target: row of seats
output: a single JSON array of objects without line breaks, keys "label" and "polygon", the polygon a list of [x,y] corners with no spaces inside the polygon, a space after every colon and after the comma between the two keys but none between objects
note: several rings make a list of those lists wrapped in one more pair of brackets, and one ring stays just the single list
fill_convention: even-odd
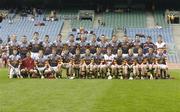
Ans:
[{"label": "row of seats", "polygon": [[153,13],[155,14],[154,15],[155,23],[165,28],[170,26],[168,24],[165,20],[164,13],[164,11],[157,11]]},{"label": "row of seats", "polygon": [[93,27],[93,21],[89,20],[71,20],[71,28],[78,28],[82,27],[88,29],[92,29]]},{"label": "row of seats", "polygon": [[117,28],[130,27],[146,27],[146,19],[145,12],[137,11],[133,12],[128,12],[122,13],[124,12],[118,13],[111,12],[105,13],[103,15],[103,20],[101,20],[105,22],[105,26],[113,28]]},{"label": "row of seats", "polygon": [[[48,21],[43,21],[43,16],[40,16],[36,18],[35,21],[28,20],[28,18],[27,17],[16,19],[14,19],[12,24],[9,24],[9,21],[7,19],[2,22],[1,24],[0,33],[0,37],[2,37],[4,39],[8,37],[9,35],[16,34],[18,39],[22,36],[25,35],[27,36],[29,40],[31,39],[32,35],[34,32],[38,32],[40,33],[40,37],[42,38],[46,35],[49,35],[51,40],[52,37],[56,37],[62,29],[64,22],[63,20],[57,21],[52,21],[54,22]],[[41,22],[45,24],[45,26],[36,26],[34,25],[38,23]]]}]

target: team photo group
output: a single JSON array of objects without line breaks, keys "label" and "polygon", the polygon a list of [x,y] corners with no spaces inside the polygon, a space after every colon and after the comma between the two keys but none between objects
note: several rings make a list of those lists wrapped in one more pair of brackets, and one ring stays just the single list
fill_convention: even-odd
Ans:
[{"label": "team photo group", "polygon": [[121,42],[118,37],[114,35],[109,41],[104,34],[97,38],[95,34],[91,34],[89,38],[85,36],[87,35],[81,34],[77,37],[72,34],[69,35],[66,42],[62,42],[62,35],[58,34],[55,41],[51,42],[47,34],[44,38],[40,39],[40,35],[37,31],[33,35],[32,40],[27,40],[27,36],[22,36],[18,41],[16,35],[10,36],[10,39],[6,46],[3,47],[4,51],[2,55],[3,64],[9,68],[8,78],[43,78],[59,79],[63,78],[72,79],[127,79],[131,80],[136,79],[166,79],[170,78],[168,73],[167,58],[167,53],[166,44],[163,40],[163,36],[159,35],[156,43],[152,43],[152,39],[149,35],[145,38],[145,42],[141,42],[141,38],[139,36],[135,36],[132,40],[126,36],[122,37]]}]

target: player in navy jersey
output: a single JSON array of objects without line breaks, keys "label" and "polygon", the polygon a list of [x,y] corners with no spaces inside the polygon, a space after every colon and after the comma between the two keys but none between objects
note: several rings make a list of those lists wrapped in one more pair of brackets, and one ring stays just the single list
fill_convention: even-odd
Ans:
[{"label": "player in navy jersey", "polygon": [[36,72],[35,72],[38,77],[39,75],[42,79],[45,78],[44,75],[45,73],[46,75],[45,71],[47,67],[47,61],[48,61],[46,57],[44,55],[43,50],[39,50],[38,55],[34,58],[36,70]]},{"label": "player in navy jersey", "polygon": [[60,78],[61,76],[62,69],[61,69],[63,64],[61,58],[61,56],[57,54],[56,48],[53,48],[52,51],[52,55],[51,53],[48,57],[48,65],[49,69],[48,69],[50,73],[49,72],[48,76],[51,72],[55,78]]},{"label": "player in navy jersey", "polygon": [[52,46],[55,47],[56,47],[57,53],[59,55],[61,55],[63,49],[63,45],[61,40],[62,36],[63,35],[59,34],[58,35],[55,41],[54,41]]},{"label": "player in navy jersey", "polygon": [[95,67],[94,71],[97,76],[95,77],[100,77],[100,71],[101,65],[100,65],[102,61],[103,59],[104,61],[104,57],[102,53],[101,52],[101,48],[97,47],[96,49],[96,53],[94,55],[94,67],[95,65],[94,69]]},{"label": "player in navy jersey", "polygon": [[118,66],[117,67],[118,77],[119,75],[120,79],[123,79],[123,73],[124,75],[123,71],[125,71],[122,69],[125,69],[124,64],[124,59],[122,55],[122,49],[118,49],[117,54],[114,59],[116,62]]},{"label": "player in navy jersey", "polygon": [[145,66],[147,65],[144,65],[144,62],[145,56],[144,56],[142,48],[139,48],[138,51],[138,53],[136,57],[136,76],[137,76],[142,79],[144,78],[144,67],[147,68]]},{"label": "player in navy jersey", "polygon": [[108,43],[105,36],[103,34],[100,38],[100,42],[98,42],[98,45],[101,49],[102,54],[106,54],[107,53],[107,49]]},{"label": "player in navy jersey", "polygon": [[70,53],[73,54],[75,54],[76,44],[77,44],[75,40],[75,38],[73,34],[72,33],[69,37],[69,41],[68,39],[67,44],[69,48],[68,48]]},{"label": "player in navy jersey", "polygon": [[132,49],[132,44],[129,40],[127,36],[124,36],[123,40],[121,44],[121,45],[123,56],[126,56],[124,57],[128,56],[128,51],[131,47]]},{"label": "player in navy jersey", "polygon": [[133,53],[133,51],[134,50],[130,49],[128,51],[128,56],[126,58],[126,64],[128,68],[123,69],[125,70],[125,75],[127,79],[128,77],[131,81],[136,74],[135,61],[135,57]]},{"label": "player in navy jersey", "polygon": [[162,48],[161,48],[157,51],[159,51],[157,55],[157,59],[158,69],[158,75],[160,76],[157,76],[165,79],[169,77],[168,74],[167,58],[166,54],[163,53],[164,49]]},{"label": "player in navy jersey", "polygon": [[28,37],[24,36],[21,38],[21,42],[19,44],[19,52],[22,59],[26,57],[26,53],[30,50],[29,45],[30,45],[28,41],[27,42],[27,38]]},{"label": "player in navy jersey", "polygon": [[152,48],[154,52],[156,51],[156,47],[154,43],[152,42],[152,38],[153,37],[149,36],[148,35],[147,40],[143,45],[143,52],[144,54],[148,53],[148,49],[151,48]]},{"label": "player in navy jersey", "polygon": [[80,77],[80,64],[82,56],[81,56],[80,52],[80,48],[76,48],[76,52],[73,56],[74,64],[74,69],[75,77],[78,78]]},{"label": "player in navy jersey", "polygon": [[133,52],[136,54],[138,54],[138,50],[141,48],[142,50],[143,45],[140,40],[139,37],[136,37],[135,41],[133,43]]},{"label": "player in navy jersey", "polygon": [[8,42],[9,51],[9,55],[12,55],[13,53],[13,49],[17,49],[18,50],[19,49],[19,45],[17,39],[16,40],[16,35],[12,35],[10,39],[10,42]]},{"label": "player in navy jersey", "polygon": [[112,54],[116,54],[119,47],[120,42],[119,42],[117,37],[115,36],[117,35],[113,35],[111,41],[110,40],[109,45],[111,45],[112,49]]},{"label": "player in navy jersey", "polygon": [[31,54],[33,56],[31,56],[33,59],[38,56],[38,53],[41,48],[42,50],[42,42],[39,38],[39,33],[37,32],[35,32],[33,36],[33,40],[30,42]]},{"label": "player in navy jersey", "polygon": [[89,43],[90,47],[90,51],[93,55],[94,54],[96,53],[96,49],[98,45],[97,39],[95,34],[93,34],[93,36]]},{"label": "player in navy jersey", "polygon": [[10,68],[9,78],[14,78],[15,75],[17,78],[23,78],[20,72],[21,62],[22,64],[20,55],[16,54],[18,53],[17,49],[13,49],[13,54],[9,56],[8,63],[8,64]]},{"label": "player in navy jersey", "polygon": [[46,34],[43,42],[42,41],[42,45],[44,52],[44,54],[47,58],[48,55],[50,55],[52,50],[51,51],[52,47],[52,44],[49,40],[49,36],[47,35]]},{"label": "player in navy jersey", "polygon": [[146,55],[148,68],[149,73],[148,71],[149,75],[148,73],[147,76],[150,77],[150,79],[156,78],[157,74],[158,76],[157,71],[157,66],[158,68],[156,61],[156,54],[152,51],[154,51],[153,48],[149,48],[148,51],[148,53]]},{"label": "player in navy jersey", "polygon": [[85,75],[87,76],[91,75],[89,74],[90,72],[90,70],[89,66],[90,68],[89,63],[90,65],[92,58],[93,60],[93,56],[90,52],[90,49],[87,48],[85,52],[86,53],[82,55],[83,60],[84,59],[86,66],[85,74],[86,73]]},{"label": "player in navy jersey", "polygon": [[81,35],[80,40],[80,42],[78,43],[80,47],[80,53],[83,54],[85,53],[87,44],[88,44],[85,37]]}]

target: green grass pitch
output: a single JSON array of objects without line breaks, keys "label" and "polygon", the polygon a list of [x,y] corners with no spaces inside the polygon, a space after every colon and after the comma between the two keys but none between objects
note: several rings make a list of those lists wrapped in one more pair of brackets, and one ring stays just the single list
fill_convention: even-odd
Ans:
[{"label": "green grass pitch", "polygon": [[53,80],[43,79],[45,80],[37,79],[7,79],[7,70],[3,69],[0,69],[0,112],[180,112],[180,70],[170,70],[170,74],[176,79],[172,80],[99,80],[101,79],[93,80],[69,80],[63,79],[57,80]]}]

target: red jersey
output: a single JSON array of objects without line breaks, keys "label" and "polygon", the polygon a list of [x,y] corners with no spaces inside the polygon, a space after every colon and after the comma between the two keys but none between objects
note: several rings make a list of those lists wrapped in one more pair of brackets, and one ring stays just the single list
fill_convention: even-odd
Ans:
[{"label": "red jersey", "polygon": [[23,59],[22,62],[22,68],[27,68],[28,70],[33,69],[34,69],[35,65],[34,66],[34,61],[31,57],[27,57]]}]

